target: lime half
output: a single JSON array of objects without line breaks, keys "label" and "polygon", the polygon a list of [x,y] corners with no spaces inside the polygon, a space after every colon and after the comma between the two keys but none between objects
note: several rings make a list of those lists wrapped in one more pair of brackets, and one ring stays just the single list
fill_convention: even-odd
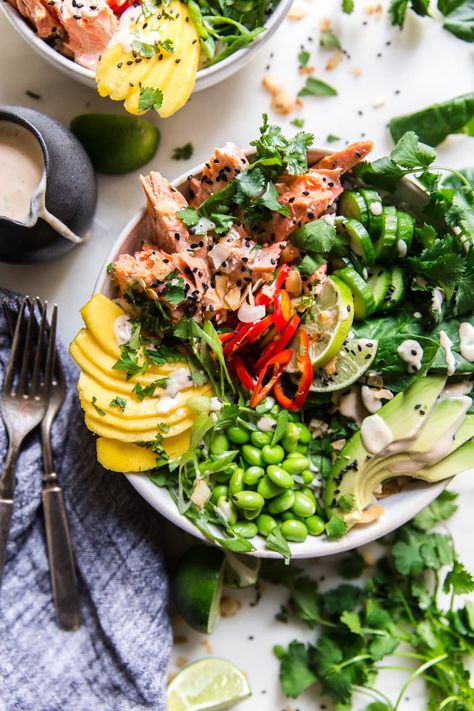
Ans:
[{"label": "lime half", "polygon": [[251,695],[251,690],[245,674],[228,661],[217,658],[205,658],[184,667],[170,683],[167,692],[167,711],[224,711],[246,699]]},{"label": "lime half", "polygon": [[225,555],[221,549],[203,545],[197,545],[190,547],[179,562],[174,581],[174,598],[177,609],[189,625],[198,631],[209,634],[213,631],[220,617],[220,606],[225,560]]},{"label": "lime half", "polygon": [[330,375],[323,369],[319,369],[314,372],[313,381],[310,391],[321,393],[331,392],[345,389],[359,379],[370,366],[374,359],[377,351],[378,341],[373,339],[365,339],[350,339],[345,342],[337,355],[335,363],[335,372]]},{"label": "lime half", "polygon": [[312,363],[314,369],[328,362],[337,354],[348,335],[354,316],[354,303],[352,294],[350,289],[342,280],[335,276],[330,276],[325,282],[309,315],[309,319],[303,325],[310,338],[310,355]]}]

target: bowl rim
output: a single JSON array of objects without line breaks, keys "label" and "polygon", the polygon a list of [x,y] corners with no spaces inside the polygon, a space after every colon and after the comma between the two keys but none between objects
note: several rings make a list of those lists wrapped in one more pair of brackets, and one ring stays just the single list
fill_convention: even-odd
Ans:
[{"label": "bowl rim", "polygon": [[[95,85],[95,72],[78,64],[73,60],[61,54],[47,43],[44,39],[39,38],[29,25],[27,20],[7,1],[0,3],[0,7],[18,32],[43,55],[47,56],[52,62],[61,65],[66,71],[78,74],[84,79]],[[280,0],[278,4],[268,17],[264,25],[267,30],[248,45],[214,65],[198,70],[196,77],[196,87],[199,81],[204,82],[227,67],[253,55],[255,51],[270,38],[285,18],[289,10],[293,0]]]},{"label": "bowl rim", "polygon": [[[367,525],[354,526],[345,536],[336,540],[309,536],[304,543],[289,543],[292,558],[297,559],[314,558],[340,554],[373,542],[403,525],[433,501],[448,485],[451,479],[447,479],[433,484],[415,480],[400,492],[384,499],[384,514],[377,520]],[[211,543],[188,519],[179,513],[175,503],[165,488],[158,487],[142,474],[126,473],[124,475],[135,489],[149,504],[169,521],[187,533],[207,543]],[[98,292],[107,293],[107,287],[111,285],[104,267],[122,253],[124,245],[131,237],[147,214],[144,206],[135,212],[119,235],[102,266],[94,288],[94,294]],[[250,540],[256,549],[248,555],[263,558],[281,559],[281,555],[265,548],[263,539],[258,536]],[[410,193],[415,201],[421,202],[426,193],[418,184],[409,178],[404,178],[402,187],[404,198]],[[185,187],[190,175],[199,175],[206,163],[202,163],[181,174],[171,182],[173,186],[179,189]],[[308,153],[309,163],[334,152],[331,148],[315,146]],[[250,156],[256,151],[247,150],[245,155]]]}]

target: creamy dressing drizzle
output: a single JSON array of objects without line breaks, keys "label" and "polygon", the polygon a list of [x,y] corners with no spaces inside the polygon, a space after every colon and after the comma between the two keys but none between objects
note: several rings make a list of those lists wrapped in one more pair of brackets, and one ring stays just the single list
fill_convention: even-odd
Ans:
[{"label": "creamy dressing drizzle", "polygon": [[432,301],[432,309],[434,312],[441,313],[441,309],[444,299],[444,292],[440,287],[435,287],[433,294]]},{"label": "creamy dressing drizzle", "polygon": [[178,393],[191,387],[192,387],[192,378],[188,368],[183,367],[175,369],[167,378],[166,386],[163,392],[163,396],[159,400],[156,406],[156,412],[159,414],[166,414],[175,409],[177,404],[176,399]]},{"label": "creamy dressing drizzle", "polygon": [[127,343],[130,339],[133,331],[133,327],[129,317],[126,315],[121,315],[115,319],[113,326],[113,330],[116,343],[121,346]]},{"label": "creamy dressing drizzle", "polygon": [[381,202],[372,202],[370,206],[370,209],[371,213],[375,216],[379,216],[381,215],[383,210]]},{"label": "creamy dressing drizzle", "polygon": [[400,344],[397,349],[397,353],[402,360],[407,363],[407,372],[415,372],[420,370],[423,356],[423,350],[418,341],[411,339],[407,339]]},{"label": "creamy dressing drizzle", "polygon": [[[132,48],[132,41],[139,39],[133,35],[131,29],[133,25],[137,23],[142,13],[141,7],[137,8],[131,7],[123,12],[119,22],[118,28],[111,40],[109,46],[121,44],[125,51],[130,52]],[[151,40],[147,40],[148,43]]]},{"label": "creamy dressing drizzle", "polygon": [[381,416],[376,414],[372,414],[364,419],[362,422],[360,431],[363,444],[369,453],[374,454],[378,454],[381,452],[393,442],[393,433]]},{"label": "creamy dressing drizzle", "polygon": [[272,418],[268,416],[263,416],[258,420],[257,425],[258,429],[265,432],[273,432],[276,426],[276,421]]},{"label": "creamy dressing drizzle", "polygon": [[397,248],[398,256],[401,257],[405,257],[407,253],[407,245],[405,241],[401,239],[397,241]]},{"label": "creamy dressing drizzle", "polygon": [[453,345],[453,343],[444,330],[441,330],[439,336],[439,342],[441,347],[445,352],[445,360],[447,367],[447,372],[448,376],[454,375],[456,368],[456,364],[455,357],[451,349]]},{"label": "creamy dressing drizzle", "polygon": [[39,187],[44,170],[44,157],[40,144],[34,135],[24,127],[12,121],[0,121],[0,216],[20,222],[24,222],[30,217],[32,199]]},{"label": "creamy dressing drizzle", "polygon": [[473,387],[473,383],[467,380],[463,380],[456,383],[448,383],[443,390],[440,395],[440,399],[444,399],[454,397],[461,397],[470,393]]},{"label": "creamy dressing drizzle", "polygon": [[474,327],[471,323],[467,322],[462,322],[459,328],[460,348],[461,355],[466,360],[470,362],[474,362]]},{"label": "creamy dressing drizzle", "polygon": [[383,406],[382,399],[389,400],[393,399],[393,393],[387,389],[379,388],[373,388],[366,385],[361,386],[361,396],[363,404],[369,413],[375,413]]}]

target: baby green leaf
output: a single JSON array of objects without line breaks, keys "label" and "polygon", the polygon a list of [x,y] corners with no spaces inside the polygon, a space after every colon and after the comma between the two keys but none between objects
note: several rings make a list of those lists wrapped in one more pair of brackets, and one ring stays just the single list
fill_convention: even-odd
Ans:
[{"label": "baby green leaf", "polygon": [[416,133],[420,140],[432,146],[436,146],[444,140],[450,134],[460,132],[474,117],[474,92],[462,95],[441,103],[433,104],[414,113],[395,117],[389,123],[389,130],[394,141],[399,140],[405,132],[412,131]]},{"label": "baby green leaf", "polygon": [[337,96],[337,90],[333,87],[321,80],[319,80],[313,77],[308,77],[305,84],[303,88],[299,91],[298,96],[302,97],[307,96]]}]

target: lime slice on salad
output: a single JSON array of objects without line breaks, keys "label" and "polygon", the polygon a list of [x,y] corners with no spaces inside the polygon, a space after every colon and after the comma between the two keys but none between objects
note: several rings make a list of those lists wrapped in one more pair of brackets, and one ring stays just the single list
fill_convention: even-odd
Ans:
[{"label": "lime slice on salad", "polygon": [[228,552],[226,556],[224,575],[224,587],[239,588],[251,587],[257,583],[260,566],[260,559],[255,557]]},{"label": "lime slice on salad", "polygon": [[336,358],[334,374],[330,375],[323,369],[319,369],[314,372],[313,381],[311,388],[311,392],[326,393],[341,390],[348,387],[359,379],[372,363],[375,357],[378,345],[378,341],[373,339],[348,339],[343,345]]},{"label": "lime slice on salad", "polygon": [[342,280],[335,276],[330,276],[325,282],[309,315],[309,320],[304,323],[304,329],[308,332],[310,339],[310,355],[313,367],[316,368],[330,361],[337,353],[348,335],[354,316],[354,303],[352,294],[350,289]]},{"label": "lime slice on salad", "polygon": [[167,711],[225,711],[251,696],[251,690],[245,674],[228,661],[217,658],[206,658],[190,664],[182,669],[170,683],[167,692]]},{"label": "lime slice on salad", "polygon": [[198,631],[209,634],[213,632],[220,617],[220,612],[219,608],[224,574],[225,556],[222,550],[209,546],[198,545],[190,547],[179,562],[174,581],[174,598],[177,609],[189,625]]},{"label": "lime slice on salad", "polygon": [[98,172],[108,174],[121,174],[137,169],[152,159],[158,148],[160,141],[160,133],[158,129],[146,120],[129,116],[122,116],[111,114],[84,114],[74,118],[71,123],[71,130],[81,143],[88,154],[94,167]]}]

